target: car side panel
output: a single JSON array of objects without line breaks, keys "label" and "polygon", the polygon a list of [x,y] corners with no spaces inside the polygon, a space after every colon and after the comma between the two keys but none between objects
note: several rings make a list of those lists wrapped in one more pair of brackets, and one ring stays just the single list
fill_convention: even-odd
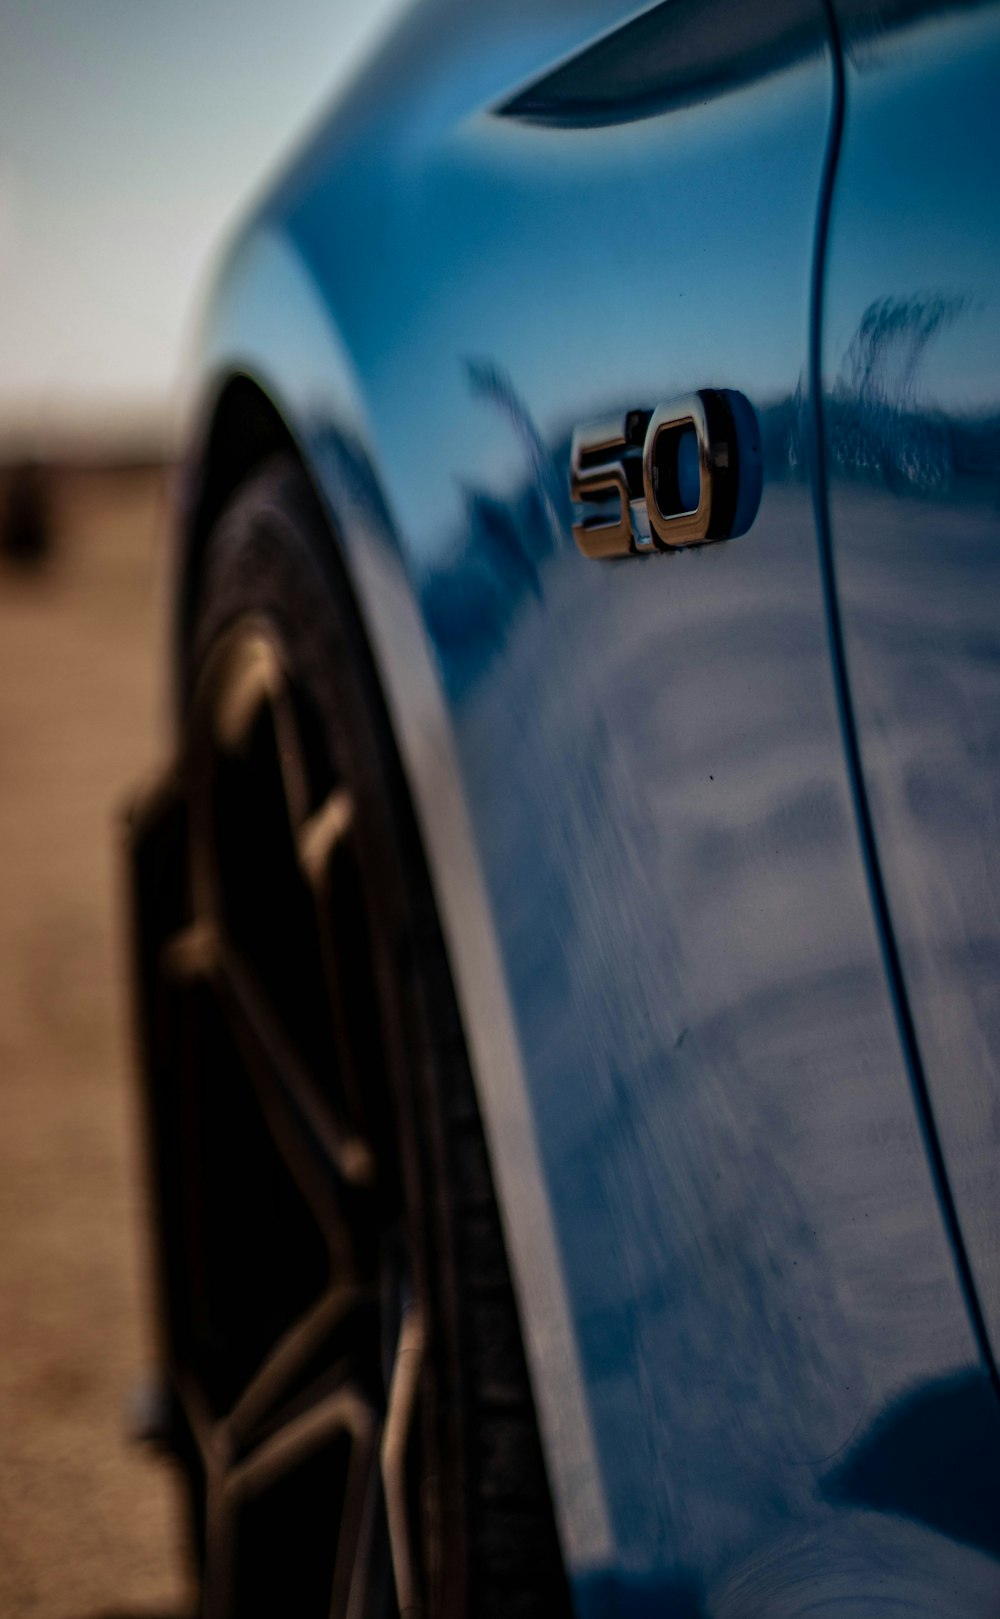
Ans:
[{"label": "car side panel", "polygon": [[[684,7],[652,11],[651,93],[643,114],[567,111],[540,67],[509,88],[543,97],[545,115],[468,104],[468,83],[409,64],[394,101],[384,63],[302,157],[232,258],[206,332],[206,373],[254,375],[283,410],[331,507],[375,643],[434,873],[489,1132],[563,1538],[581,1612],[794,1613],[828,1601],[846,1613],[992,1613],[997,1589],[969,1469],[946,1501],[930,1431],[995,1442],[997,1416],[964,1303],[903,1058],[866,882],[831,661],[810,475],[809,359],[814,237],[834,116],[834,76],[822,9],[798,5],[779,66],[734,76],[717,44],[695,96],[671,89],[672,34]],[[570,429],[582,422],[711,386],[742,390],[762,420],[765,481],[759,518],[745,537],[695,553],[594,564],[574,548],[566,489]],[[707,38],[724,42],[741,8],[719,2]]]},{"label": "car side panel", "polygon": [[1000,351],[998,168],[1000,164],[1000,5],[895,7],[880,28],[848,4],[842,14],[847,61],[847,118],[831,234],[823,356],[831,531],[847,667],[874,835],[916,1043],[975,1290],[995,1357],[1000,1341],[1000,883],[997,836],[1000,819]]}]

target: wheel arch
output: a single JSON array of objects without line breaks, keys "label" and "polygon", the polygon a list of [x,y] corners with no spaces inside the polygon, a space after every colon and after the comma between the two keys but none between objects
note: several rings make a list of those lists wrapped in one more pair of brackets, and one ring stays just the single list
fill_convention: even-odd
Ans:
[{"label": "wheel arch", "polygon": [[209,310],[201,344],[200,372],[206,380],[182,487],[178,543],[174,559],[172,666],[176,680],[195,602],[205,541],[218,514],[237,485],[278,449],[289,451],[301,462],[324,511],[331,552],[353,595],[372,656],[416,820],[445,941],[491,1159],[531,1380],[566,1563],[575,1578],[607,1569],[613,1541],[562,1262],[495,922],[481,867],[474,804],[469,803],[452,716],[408,562],[405,536],[382,491],[377,450],[356,369],[328,296],[288,232],[267,226],[255,228],[230,257]]},{"label": "wheel arch", "polygon": [[256,221],[238,238],[224,259],[202,321],[195,352],[195,388],[177,506],[171,588],[171,666],[175,677],[188,636],[206,540],[215,521],[234,491],[276,452],[290,453],[303,468],[324,510],[329,541],[350,585],[369,636],[374,645],[345,530],[348,505],[353,513],[359,504],[346,485],[362,486],[377,507],[383,536],[387,533],[383,503],[366,458],[364,416],[353,368],[328,299],[290,232],[272,222]]}]

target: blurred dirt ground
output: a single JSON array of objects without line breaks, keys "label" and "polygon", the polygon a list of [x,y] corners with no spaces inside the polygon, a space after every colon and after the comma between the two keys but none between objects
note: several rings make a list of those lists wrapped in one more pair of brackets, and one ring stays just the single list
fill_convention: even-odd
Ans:
[{"label": "blurred dirt ground", "polygon": [[164,527],[163,478],[154,472],[64,473],[52,485],[57,538],[51,562],[36,572],[0,567],[0,1614],[5,1619],[88,1619],[189,1614],[191,1597],[182,1580],[176,1495],[168,1470],[127,1444],[125,1412],[130,1392],[149,1364],[151,1331],[127,1010],[117,827],[125,793],[153,763],[157,744],[161,626],[156,586]]}]

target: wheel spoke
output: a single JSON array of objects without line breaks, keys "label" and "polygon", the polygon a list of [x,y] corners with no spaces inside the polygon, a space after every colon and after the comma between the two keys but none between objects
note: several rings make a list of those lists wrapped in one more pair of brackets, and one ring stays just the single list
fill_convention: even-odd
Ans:
[{"label": "wheel spoke", "polygon": [[384,1510],[379,1489],[378,1451],[379,1427],[377,1423],[372,1425],[364,1443],[355,1440],[350,1456],[344,1503],[337,1543],[337,1551],[330,1607],[330,1619],[364,1619],[366,1606],[370,1598],[372,1576],[376,1566],[379,1547],[384,1552]]},{"label": "wheel spoke", "polygon": [[286,1034],[280,1018],[252,973],[228,950],[221,956],[219,978],[220,995],[228,1004],[240,1029],[252,1047],[252,1058],[259,1058],[300,1121],[301,1135],[317,1147],[342,1181],[352,1187],[364,1189],[373,1186],[376,1166],[371,1148],[357,1135],[342,1126],[323,1099],[309,1071]]},{"label": "wheel spoke", "polygon": [[214,743],[228,752],[238,752],[244,747],[261,708],[266,704],[273,706],[284,686],[284,678],[275,649],[267,636],[254,633],[243,634],[231,645],[225,647],[222,655],[206,677],[206,684],[211,686],[211,700],[206,706],[210,708]]},{"label": "wheel spoke", "polygon": [[212,735],[215,746],[225,753],[237,756],[246,749],[262,711],[266,708],[270,710],[278,747],[278,764],[294,824],[308,815],[308,794],[307,777],[287,685],[277,652],[270,638],[262,632],[241,635],[234,648],[228,650],[226,663],[220,674],[212,708]]},{"label": "wheel spoke", "polygon": [[285,1474],[326,1441],[337,1435],[348,1434],[355,1443],[371,1442],[377,1427],[377,1418],[368,1400],[356,1389],[349,1386],[342,1386],[299,1413],[254,1449],[246,1459],[230,1469],[223,1488],[227,1498],[237,1498],[256,1492]]},{"label": "wheel spoke", "polygon": [[416,1565],[408,1483],[408,1465],[425,1350],[425,1335],[419,1311],[412,1305],[404,1312],[390,1387],[386,1419],[381,1442],[381,1462],[392,1564],[401,1619],[419,1619],[423,1612]]},{"label": "wheel spoke", "polygon": [[217,972],[220,954],[217,930],[209,920],[199,919],[166,940],[161,955],[161,969],[168,977],[183,981],[200,978],[210,982]]},{"label": "wheel spoke", "polygon": [[328,796],[318,810],[300,825],[297,836],[298,853],[303,872],[314,891],[318,891],[322,886],[333,850],[341,843],[351,827],[354,815],[354,803],[351,794],[343,789],[335,789]]},{"label": "wheel spoke", "polygon": [[333,1341],[355,1312],[374,1309],[375,1297],[371,1288],[340,1286],[332,1289],[280,1339],[245,1389],[226,1420],[235,1449],[245,1450],[252,1435],[276,1409],[288,1389]]},{"label": "wheel spoke", "polygon": [[338,1072],[347,1115],[361,1128],[375,1134],[379,1126],[372,1118],[372,1079],[384,1071],[380,994],[352,834],[355,828],[355,807],[351,795],[336,789],[301,830],[298,842],[300,860],[312,896]]},{"label": "wheel spoke", "polygon": [[[170,979],[203,981],[212,987],[247,1055],[249,1075],[270,1118],[276,1106],[283,1116],[276,1124],[287,1150],[283,1153],[297,1181],[305,1174],[311,1185],[316,1176],[303,1168],[302,1148],[332,1166],[337,1176],[351,1188],[363,1190],[372,1188],[377,1171],[371,1146],[337,1119],[315,1079],[283,1027],[282,1020],[254,976],[220,938],[214,923],[200,919],[168,939],[162,950],[161,966]],[[330,1199],[315,1188],[309,1199],[319,1216],[330,1213]],[[275,1087],[281,1095],[276,1099],[271,1093]]]},{"label": "wheel spoke", "polygon": [[[379,1417],[369,1400],[350,1382],[334,1388],[320,1385],[314,1399],[214,1483],[208,1506],[209,1542],[206,1575],[207,1611],[213,1615],[270,1616],[281,1610],[293,1582],[297,1597],[304,1570],[295,1553],[308,1557],[313,1601],[305,1601],[304,1612],[319,1612],[318,1599],[334,1619],[368,1619],[363,1599],[380,1559],[380,1506],[377,1492]],[[309,1525],[309,1541],[301,1543],[303,1520]],[[321,1478],[327,1489],[316,1492]]]},{"label": "wheel spoke", "polygon": [[[385,1613],[391,1578],[384,1501],[375,1447],[367,1458],[367,1468],[356,1531],[352,1539],[341,1533],[330,1610],[330,1619],[370,1619],[377,1613],[380,1617]],[[353,1489],[359,1492],[359,1481],[354,1482]]]},{"label": "wheel spoke", "polygon": [[343,935],[351,934],[354,951],[366,960],[363,914],[357,891],[357,879],[350,843],[355,817],[354,797],[345,790],[337,788],[331,792],[317,810],[299,829],[297,839],[299,862],[311,894],[317,920],[320,952],[331,1013],[331,1027],[341,1088],[348,1117],[363,1127],[371,1105],[370,1088],[371,1071],[381,1067],[377,1008],[366,992],[371,987],[352,978],[346,964]]},{"label": "wheel spoke", "polygon": [[218,1480],[223,1477],[230,1461],[228,1435],[223,1424],[215,1420],[202,1391],[194,1377],[188,1371],[178,1370],[174,1376],[174,1389],[184,1415],[184,1419],[196,1446],[208,1479]]}]

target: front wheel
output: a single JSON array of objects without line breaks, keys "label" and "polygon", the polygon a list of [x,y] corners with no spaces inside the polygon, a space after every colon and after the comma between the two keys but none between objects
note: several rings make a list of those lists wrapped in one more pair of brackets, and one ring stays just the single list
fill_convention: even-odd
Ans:
[{"label": "front wheel", "polygon": [[280,456],[236,493],[208,541],[184,677],[185,696],[178,759],[133,819],[134,933],[167,1386],[190,1503],[206,1619],[378,1619],[398,1613],[430,1619],[558,1619],[570,1610],[485,1144],[426,869],[372,661],[323,516],[297,462]]}]

